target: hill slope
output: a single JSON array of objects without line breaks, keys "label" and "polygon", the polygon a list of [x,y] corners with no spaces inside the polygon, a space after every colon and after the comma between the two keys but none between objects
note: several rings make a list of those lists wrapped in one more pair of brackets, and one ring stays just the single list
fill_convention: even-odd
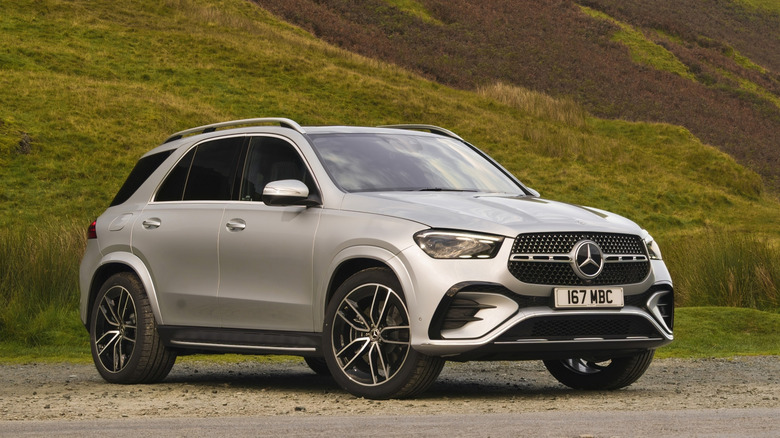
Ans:
[{"label": "hill slope", "polygon": [[750,208],[756,211],[755,224],[776,214],[777,205],[763,199],[761,182],[753,174],[677,127],[592,120],[574,104],[547,98],[550,107],[540,112],[533,92],[523,101],[521,90],[511,87],[488,87],[478,94],[443,87],[391,66],[378,63],[333,48],[277,20],[259,8],[239,0],[218,2],[181,0],[164,2],[71,2],[15,3],[4,12],[0,120],[3,136],[0,173],[2,180],[3,223],[26,223],[74,216],[85,222],[102,210],[138,157],[175,130],[215,121],[264,115],[289,116],[304,124],[378,124],[402,122],[434,123],[451,128],[492,153],[521,178],[551,197],[615,210],[661,232],[717,224],[739,223],[739,209]]},{"label": "hill slope", "polygon": [[[430,123],[450,128],[490,153],[521,179],[551,198],[608,209],[635,219],[659,239],[676,282],[680,303],[695,304],[693,291],[698,288],[707,297],[713,289],[724,290],[730,305],[750,305],[758,300],[736,301],[733,282],[750,294],[757,286],[767,290],[767,306],[776,309],[780,272],[773,243],[780,239],[780,204],[765,193],[760,177],[679,126],[597,119],[571,100],[559,99],[510,85],[485,86],[476,92],[454,89],[425,79],[406,70],[335,48],[244,0],[73,0],[69,2],[20,0],[4,5],[0,20],[0,304],[0,339],[14,339],[29,345],[82,343],[84,332],[76,317],[78,265],[86,227],[107,205],[139,156],[177,130],[218,121],[259,116],[286,116],[305,124],[349,124]],[[749,234],[748,251],[759,243],[769,250],[756,264],[749,260],[740,272],[693,270],[690,261],[715,235]],[[720,239],[713,257],[730,254]],[[699,287],[697,278],[709,278],[716,286]]]},{"label": "hill slope", "polygon": [[[726,0],[659,0],[650,4],[640,0],[536,0],[521,2],[510,0],[486,0],[477,3],[465,0],[367,0],[362,2],[305,0],[253,0],[325,40],[355,52],[401,65],[442,83],[468,90],[502,81],[557,96],[570,96],[592,113],[601,117],[669,123],[686,127],[705,142],[719,147],[761,174],[770,186],[780,191],[780,6],[752,7],[751,2]],[[752,2],[761,6],[772,2]]]}]

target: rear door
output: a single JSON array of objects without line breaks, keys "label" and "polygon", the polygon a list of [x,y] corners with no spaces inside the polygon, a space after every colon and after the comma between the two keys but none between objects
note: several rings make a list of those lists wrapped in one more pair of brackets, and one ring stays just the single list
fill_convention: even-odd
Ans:
[{"label": "rear door", "polygon": [[217,295],[219,284],[218,240],[221,221],[226,205],[237,196],[237,177],[240,160],[244,148],[245,136],[216,139],[201,143],[190,150],[178,163],[164,180],[151,203],[144,210],[133,227],[132,249],[147,265],[154,281],[164,324],[169,325],[218,327],[220,322],[217,312]]}]

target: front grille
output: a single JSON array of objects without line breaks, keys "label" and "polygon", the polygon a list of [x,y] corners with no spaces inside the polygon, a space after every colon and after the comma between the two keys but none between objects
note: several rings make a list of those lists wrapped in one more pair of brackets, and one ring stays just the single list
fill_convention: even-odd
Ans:
[{"label": "front grille", "polygon": [[[642,282],[650,272],[650,265],[644,245],[640,237],[635,235],[604,233],[532,233],[518,235],[512,249],[512,258],[508,263],[508,269],[519,281],[532,284],[559,285],[563,286],[632,284]],[[583,240],[590,240],[599,245],[603,252],[605,260],[603,271],[595,278],[590,280],[581,279],[575,272],[572,266],[572,252],[576,244]]]},{"label": "front grille", "polygon": [[540,254],[567,254],[573,249],[575,244],[582,240],[591,240],[598,244],[606,254],[645,254],[644,246],[641,238],[635,235],[604,233],[581,233],[571,232],[569,233],[531,233],[518,235],[513,246],[513,253]]},{"label": "front grille", "polygon": [[531,333],[531,337],[547,337],[600,336],[626,336],[630,331],[630,322],[625,320],[616,321],[596,320],[580,320],[552,320],[540,321],[532,326]]}]

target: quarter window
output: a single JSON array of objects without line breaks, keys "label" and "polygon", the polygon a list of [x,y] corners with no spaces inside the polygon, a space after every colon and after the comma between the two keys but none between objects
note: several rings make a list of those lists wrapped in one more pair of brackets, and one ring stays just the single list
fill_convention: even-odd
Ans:
[{"label": "quarter window", "polygon": [[160,153],[141,158],[137,163],[120,189],[111,203],[110,206],[118,205],[123,203],[132,196],[135,192],[162,163],[170,155],[172,151],[165,151]]}]

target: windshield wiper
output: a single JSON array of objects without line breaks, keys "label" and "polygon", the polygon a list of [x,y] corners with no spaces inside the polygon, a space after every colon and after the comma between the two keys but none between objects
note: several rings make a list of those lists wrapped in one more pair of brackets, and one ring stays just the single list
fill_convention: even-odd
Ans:
[{"label": "windshield wiper", "polygon": [[432,187],[428,188],[424,188],[416,189],[416,191],[429,191],[438,192],[442,191],[451,192],[476,192],[479,190],[473,189],[461,189],[449,188],[435,187]]}]

